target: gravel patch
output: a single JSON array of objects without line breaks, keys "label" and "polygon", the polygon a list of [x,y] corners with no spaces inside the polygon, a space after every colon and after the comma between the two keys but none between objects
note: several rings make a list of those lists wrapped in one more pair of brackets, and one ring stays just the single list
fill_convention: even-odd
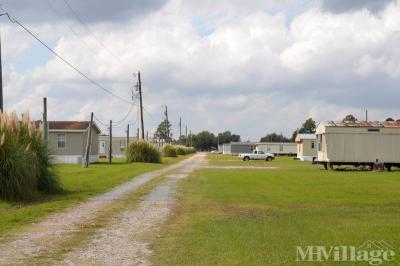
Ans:
[{"label": "gravel patch", "polygon": [[[191,164],[200,155],[197,155],[170,166],[138,176],[104,194],[92,198],[80,204],[74,206],[62,212],[51,215],[43,221],[28,227],[25,232],[0,238],[0,265],[7,264],[25,264],[27,259],[38,256],[42,253],[55,248],[64,240],[80,229],[80,226],[99,216],[104,209],[111,206],[115,200],[121,199],[126,194],[134,191],[144,184],[157,177],[177,168],[184,168]],[[110,246],[111,250],[114,247]]]},{"label": "gravel patch", "polygon": [[204,166],[203,168],[216,169],[279,169],[279,167],[265,166],[225,166],[212,165],[208,166]]},{"label": "gravel patch", "polygon": [[82,249],[76,249],[66,255],[62,265],[150,265],[149,257],[153,254],[148,242],[145,236],[156,236],[158,230],[165,221],[170,213],[177,198],[175,187],[178,180],[187,177],[190,172],[199,167],[203,163],[204,154],[194,156],[193,160],[180,169],[177,173],[167,176],[166,181],[155,188],[144,198],[137,208],[127,210],[113,217],[111,223],[107,226],[98,230],[87,246]]}]

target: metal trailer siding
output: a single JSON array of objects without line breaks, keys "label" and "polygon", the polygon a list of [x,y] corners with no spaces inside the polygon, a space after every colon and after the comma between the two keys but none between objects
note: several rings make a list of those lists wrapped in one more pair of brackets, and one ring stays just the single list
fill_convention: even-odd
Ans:
[{"label": "metal trailer siding", "polygon": [[320,128],[317,132],[319,138],[318,142],[323,142],[316,145],[321,145],[321,149],[318,153],[318,161],[327,162],[347,162],[372,163],[376,162],[383,163],[400,163],[400,128],[376,128],[380,131],[368,131],[368,128],[362,127],[326,127],[324,128]]},{"label": "metal trailer siding", "polygon": [[247,153],[251,153],[252,151],[252,146],[251,144],[247,145],[241,144],[235,144],[231,143],[231,154]]},{"label": "metal trailer siding", "polygon": [[224,143],[223,146],[223,154],[231,154],[231,144],[229,143]]},{"label": "metal trailer siding", "polygon": [[281,154],[293,154],[293,155],[297,154],[297,147],[296,143],[261,143],[259,144],[258,144],[256,149],[262,151],[266,153]]},{"label": "metal trailer siding", "polygon": [[297,156],[298,158],[309,157],[316,157],[317,155],[317,145],[316,140],[307,139],[303,139],[300,143],[297,144]]}]

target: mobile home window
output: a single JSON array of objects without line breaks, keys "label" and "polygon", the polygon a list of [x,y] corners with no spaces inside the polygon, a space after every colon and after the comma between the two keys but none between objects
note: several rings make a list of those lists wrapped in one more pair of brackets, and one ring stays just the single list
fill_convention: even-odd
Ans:
[{"label": "mobile home window", "polygon": [[381,130],[378,128],[370,128],[369,127],[368,132],[378,132]]},{"label": "mobile home window", "polygon": [[61,148],[65,148],[66,146],[66,138],[65,134],[57,134],[57,147],[61,149]]},{"label": "mobile home window", "polygon": [[120,149],[122,150],[126,148],[126,141],[124,140],[120,140]]},{"label": "mobile home window", "polygon": [[315,145],[314,141],[312,141],[311,144],[311,149],[314,149]]},{"label": "mobile home window", "polygon": [[280,148],[279,146],[280,152],[283,152],[283,144],[280,144]]}]

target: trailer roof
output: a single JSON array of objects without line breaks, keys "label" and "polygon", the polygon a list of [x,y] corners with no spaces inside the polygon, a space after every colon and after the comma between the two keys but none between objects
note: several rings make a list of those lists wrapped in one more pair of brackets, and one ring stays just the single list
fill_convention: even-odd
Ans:
[{"label": "trailer roof", "polygon": [[400,126],[400,121],[384,121],[386,122],[378,121],[326,121],[321,123],[323,126],[328,127],[363,127],[367,128],[376,127],[382,128],[387,127],[392,127],[399,128]]}]

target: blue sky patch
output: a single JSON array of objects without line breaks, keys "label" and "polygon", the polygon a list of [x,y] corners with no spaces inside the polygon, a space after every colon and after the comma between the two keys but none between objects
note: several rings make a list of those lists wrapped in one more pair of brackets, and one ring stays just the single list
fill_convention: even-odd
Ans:
[{"label": "blue sky patch", "polygon": [[[15,69],[17,73],[22,74],[31,69],[41,66],[45,65],[48,61],[54,57],[52,53],[40,43],[36,43],[29,48],[20,56],[18,58],[15,64]],[[45,43],[53,49],[56,45],[59,39],[54,39],[49,41]]]}]

